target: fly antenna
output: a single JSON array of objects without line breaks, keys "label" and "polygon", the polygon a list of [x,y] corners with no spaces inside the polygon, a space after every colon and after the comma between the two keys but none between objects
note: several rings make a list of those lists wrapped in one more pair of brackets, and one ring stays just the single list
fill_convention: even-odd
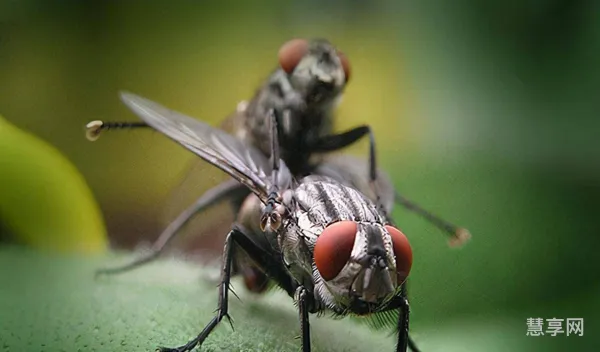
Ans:
[{"label": "fly antenna", "polygon": [[134,128],[149,127],[146,123],[142,122],[104,122],[100,120],[96,120],[89,122],[86,126],[86,138],[90,141],[95,141],[99,138],[100,134],[103,130],[114,129],[129,129]]}]

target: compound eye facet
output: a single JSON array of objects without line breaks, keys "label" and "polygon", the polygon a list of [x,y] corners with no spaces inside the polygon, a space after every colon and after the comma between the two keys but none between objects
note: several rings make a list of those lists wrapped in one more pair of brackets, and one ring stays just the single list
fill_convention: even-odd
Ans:
[{"label": "compound eye facet", "polygon": [[340,59],[345,76],[345,81],[348,82],[350,78],[351,74],[351,68],[349,60],[346,55],[342,52],[338,50],[337,54]]},{"label": "compound eye facet", "polygon": [[314,249],[314,258],[316,266],[324,280],[328,281],[334,279],[341,271],[348,261],[350,257],[353,248],[357,230],[357,224],[353,221],[345,220],[331,224],[325,228],[317,240]]},{"label": "compound eye facet", "polygon": [[398,281],[398,285],[405,281],[409,274],[411,269],[412,265],[413,256],[411,247],[407,238],[400,230],[392,226],[386,225],[385,227],[390,235],[392,240],[394,253],[396,257],[396,268]]},{"label": "compound eye facet", "polygon": [[285,72],[289,74],[293,72],[293,71],[304,56],[308,52],[309,44],[307,40],[303,39],[292,39],[284,44],[280,49],[278,55],[279,63],[281,67]]}]

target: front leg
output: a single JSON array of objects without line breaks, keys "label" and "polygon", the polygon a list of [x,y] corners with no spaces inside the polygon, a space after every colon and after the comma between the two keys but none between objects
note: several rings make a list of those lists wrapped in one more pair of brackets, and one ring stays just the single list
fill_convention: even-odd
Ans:
[{"label": "front leg", "polygon": [[197,346],[201,345],[223,318],[227,317],[231,324],[231,319],[228,313],[228,297],[231,275],[231,266],[234,255],[234,242],[236,237],[244,235],[234,228],[229,233],[225,241],[224,254],[221,277],[221,283],[219,286],[219,292],[217,314],[205,327],[200,333],[200,334],[186,344],[182,346],[174,348],[160,347],[156,351],[165,352],[186,352],[191,351]]},{"label": "front leg", "polygon": [[401,289],[400,295],[395,298],[397,304],[391,303],[394,305],[398,305],[399,307],[398,321],[397,325],[398,333],[397,339],[396,352],[406,352],[408,347],[413,352],[418,352],[420,351],[413,340],[409,335],[409,321],[410,309],[409,302],[407,296],[406,282],[402,284]]},{"label": "front leg", "polygon": [[354,143],[367,134],[373,135],[369,125],[362,125],[341,133],[319,137],[315,140],[309,141],[306,143],[308,144],[307,149],[312,152],[319,152],[319,153],[335,151],[346,147]]},{"label": "front leg", "polygon": [[228,235],[225,241],[222,270],[221,275],[221,284],[219,287],[219,293],[217,314],[205,327],[198,336],[191,340],[185,345],[175,348],[159,347],[159,352],[188,352],[201,345],[223,318],[226,317],[231,321],[228,312],[228,296],[231,276],[232,264],[237,257],[237,250],[242,249],[254,263],[257,267],[264,271],[267,276],[272,279],[284,290],[291,296],[295,292],[296,284],[286,271],[281,262],[278,261],[279,256],[275,253],[264,248],[253,238],[252,234],[239,225],[235,225]]},{"label": "front leg", "polygon": [[308,307],[309,293],[307,289],[303,286],[299,286],[296,290],[295,294],[295,298],[297,302],[299,311],[299,316],[301,325],[302,343],[302,352],[311,352],[310,335],[310,329],[308,313],[309,311]]},{"label": "front leg", "polygon": [[398,332],[396,350],[398,352],[406,352],[408,344],[409,320],[409,305],[408,300],[406,296],[405,284],[403,284],[401,289],[401,293],[399,297],[400,303],[399,311],[397,329],[398,327]]}]

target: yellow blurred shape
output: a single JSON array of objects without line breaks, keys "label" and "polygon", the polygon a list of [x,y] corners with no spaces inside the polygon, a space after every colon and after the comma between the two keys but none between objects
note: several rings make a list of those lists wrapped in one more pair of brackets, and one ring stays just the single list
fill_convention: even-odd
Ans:
[{"label": "yellow blurred shape", "polygon": [[79,171],[55,148],[31,134],[21,130],[0,116],[0,227],[11,235],[11,240],[39,249],[63,252],[98,253],[106,250],[108,244],[105,227],[100,210],[91,191]]}]

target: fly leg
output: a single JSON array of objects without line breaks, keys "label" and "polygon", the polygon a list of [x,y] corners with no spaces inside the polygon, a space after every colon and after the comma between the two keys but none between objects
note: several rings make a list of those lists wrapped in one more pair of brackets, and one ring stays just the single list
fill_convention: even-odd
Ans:
[{"label": "fly leg", "polygon": [[409,335],[409,321],[410,309],[409,302],[407,297],[406,282],[402,284],[400,293],[389,302],[387,309],[398,309],[399,314],[398,315],[397,329],[398,333],[397,337],[396,352],[406,352],[408,347],[413,352],[418,352],[420,351],[413,340]]},{"label": "fly leg", "polygon": [[408,338],[408,348],[413,352],[420,352],[419,348],[416,345],[414,341],[409,335]]},{"label": "fly leg", "polygon": [[276,109],[271,109],[269,114],[271,126],[271,152],[272,172],[271,176],[272,180],[270,187],[267,201],[260,220],[260,227],[263,232],[268,229],[272,231],[277,231],[281,225],[283,216],[285,213],[285,209],[281,203],[283,198],[279,192],[278,182],[278,178],[280,166],[280,153],[278,133],[278,126],[277,122],[279,113]]},{"label": "fly leg", "polygon": [[443,231],[451,237],[448,240],[449,245],[454,247],[459,246],[469,240],[471,236],[469,231],[465,228],[457,226],[423,208],[413,201],[410,200],[395,191],[395,201],[403,206],[407,209],[419,215],[429,222]]},{"label": "fly leg", "polygon": [[166,352],[185,352],[193,350],[197,346],[201,345],[204,341],[223,318],[227,317],[231,324],[231,319],[228,313],[228,298],[231,274],[231,268],[234,252],[234,247],[233,245],[234,239],[238,233],[236,229],[232,229],[225,240],[224,253],[224,257],[221,275],[221,283],[219,286],[217,315],[207,324],[200,334],[186,344],[182,346],[174,348],[163,347],[159,347],[157,351]]},{"label": "fly leg", "polygon": [[229,294],[232,264],[235,259],[235,253],[239,250],[245,251],[252,260],[274,280],[290,295],[294,294],[296,286],[290,276],[286,273],[284,268],[281,263],[277,261],[277,256],[258,245],[252,237],[245,233],[243,227],[235,225],[227,236],[225,241],[222,270],[221,273],[221,283],[219,287],[217,315],[211,320],[197,336],[184,345],[177,348],[159,347],[157,351],[164,352],[188,352],[201,345],[223,318],[227,318],[231,322],[228,309],[228,298]]},{"label": "fly leg", "polygon": [[309,147],[312,152],[328,152],[337,150],[345,147],[355,142],[364,136],[369,135],[369,180],[379,202],[379,194],[376,189],[377,171],[375,138],[371,128],[369,125],[363,125],[342,133],[334,135],[325,136],[314,142]]},{"label": "fly leg", "polygon": [[341,133],[322,137],[316,140],[308,141],[308,150],[311,152],[332,152],[346,147],[354,143],[367,134],[372,134],[370,126],[366,125],[362,125]]},{"label": "fly leg", "polygon": [[368,159],[369,163],[369,181],[372,189],[377,198],[377,204],[381,211],[385,214],[384,208],[380,200],[380,193],[377,187],[377,163],[376,146],[374,134],[370,126],[364,125],[338,135],[330,137],[332,142],[333,137],[337,137],[339,141],[338,144],[342,145],[341,141],[353,142],[366,134],[369,136],[369,155]]},{"label": "fly leg", "polygon": [[406,352],[407,350],[409,335],[408,336],[409,328],[409,304],[407,298],[403,294],[400,299],[402,299],[402,303],[399,309],[398,326],[397,324],[398,334],[396,348],[396,352]]},{"label": "fly leg", "polygon": [[409,320],[410,310],[409,301],[407,295],[407,280],[401,286],[400,291],[381,308],[379,312],[385,312],[393,310],[398,310],[398,318],[396,327],[397,329],[397,339],[396,352],[407,352],[407,347],[413,352],[418,352],[420,351],[416,344],[409,334]]},{"label": "fly leg", "polygon": [[[373,185],[376,178],[376,171],[377,169],[375,157],[375,141],[373,133],[369,125],[363,125],[342,133],[323,137],[313,144],[310,148],[311,151],[318,152],[325,152],[334,151],[345,147],[355,142],[359,139],[368,134],[369,136],[369,176]],[[450,236],[449,243],[452,246],[458,246],[464,243],[470,238],[470,234],[468,230],[457,226],[445,220],[420,206],[413,201],[407,198],[395,191],[395,202],[401,205],[407,209],[419,215],[438,228]]]},{"label": "fly leg", "polygon": [[144,122],[105,122],[98,120],[89,122],[86,126],[86,138],[91,141],[95,141],[99,138],[100,134],[103,130],[116,129],[125,129],[144,128],[151,127]]},{"label": "fly leg", "polygon": [[235,180],[232,179],[224,182],[204,193],[193,205],[189,207],[183,212],[172,222],[168,226],[161,234],[157,240],[153,244],[150,252],[128,264],[113,268],[100,269],[96,271],[96,276],[104,274],[109,275],[126,272],[132,270],[157,258],[185,224],[196,214],[241,190],[245,190],[244,186]]},{"label": "fly leg", "polygon": [[309,313],[308,305],[309,293],[307,289],[302,286],[300,286],[296,289],[295,298],[298,304],[300,323],[301,323],[302,345],[302,352],[311,352],[310,336]]}]

